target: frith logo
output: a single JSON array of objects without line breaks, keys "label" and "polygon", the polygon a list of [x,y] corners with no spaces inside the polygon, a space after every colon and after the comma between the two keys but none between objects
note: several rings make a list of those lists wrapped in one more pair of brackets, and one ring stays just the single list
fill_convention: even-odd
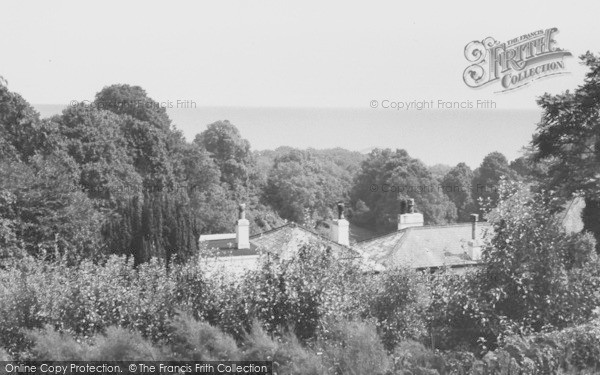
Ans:
[{"label": "frith logo", "polygon": [[500,43],[491,37],[486,38],[481,41],[473,41],[466,46],[464,53],[467,60],[472,63],[463,73],[463,79],[467,86],[474,88],[478,88],[497,81],[501,84],[502,88],[501,92],[515,89],[521,87],[541,78],[566,73],[565,68],[564,57],[572,56],[570,52],[556,47],[553,35],[558,32],[558,28],[551,28],[544,30],[538,30],[510,40],[504,43]]}]

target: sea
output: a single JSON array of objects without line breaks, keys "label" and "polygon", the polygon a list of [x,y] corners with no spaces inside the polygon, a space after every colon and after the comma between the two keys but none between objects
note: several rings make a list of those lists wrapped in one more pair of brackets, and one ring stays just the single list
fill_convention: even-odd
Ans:
[{"label": "sea", "polygon": [[[405,149],[411,156],[419,159],[428,165],[443,164],[453,166],[463,161],[472,168],[479,166],[485,155],[495,151],[503,153],[510,161],[521,155],[524,147],[529,144],[541,116],[541,111],[533,109],[447,109],[405,110],[361,108],[285,108],[253,107],[198,107],[194,108],[168,108],[167,112],[174,126],[182,132],[190,142],[211,123],[221,120],[227,120],[236,126],[244,138],[248,139],[253,150],[264,150],[287,146],[303,149],[312,148],[317,149],[340,148],[367,153],[376,148]],[[68,105],[39,104],[34,106],[43,118],[61,113]]]}]

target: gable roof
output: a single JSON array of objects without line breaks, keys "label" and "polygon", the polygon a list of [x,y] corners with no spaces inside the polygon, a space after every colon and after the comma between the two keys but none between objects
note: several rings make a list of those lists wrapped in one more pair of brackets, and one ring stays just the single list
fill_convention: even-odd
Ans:
[{"label": "gable roof", "polygon": [[[471,238],[472,224],[468,223],[433,226],[412,227],[390,233],[357,243],[359,249],[368,254],[371,259],[381,264],[387,268],[402,265],[417,269],[434,268],[445,266],[455,267],[470,266],[480,263],[470,259],[466,252],[468,242]],[[482,238],[486,235],[490,227],[489,223],[479,222],[477,237]]]},{"label": "gable roof", "polygon": [[235,234],[223,235],[214,238],[209,235],[201,237],[201,242],[205,243],[207,248],[213,252],[215,256],[241,256],[254,255],[258,256],[262,252],[274,253],[284,258],[288,257],[295,253],[301,246],[311,243],[321,243],[331,248],[335,254],[345,257],[358,257],[361,255],[349,247],[337,243],[326,237],[294,223],[289,223],[271,230],[254,235],[250,237],[250,249],[236,249],[236,243]]},{"label": "gable roof", "polygon": [[[471,239],[472,223],[465,223],[433,226],[411,227],[358,242],[352,248],[339,244],[324,236],[309,229],[294,223],[289,223],[277,228],[251,236],[249,249],[236,249],[235,234],[203,236],[202,241],[216,257],[257,257],[263,253],[277,254],[283,259],[291,257],[302,246],[315,243],[324,245],[331,249],[337,257],[345,259],[360,259],[372,269],[381,270],[381,266],[388,268],[401,265],[416,269],[437,268],[445,266],[454,267],[476,266],[480,262],[473,260],[467,255],[467,243]],[[478,222],[478,238],[485,237],[491,225],[484,222]]]},{"label": "gable roof", "polygon": [[309,243],[316,242],[324,244],[332,248],[335,253],[349,253],[353,252],[350,248],[339,244],[311,230],[294,223],[289,223],[282,226],[266,232],[251,236],[250,242],[256,245],[260,249],[269,251],[275,251],[280,255],[284,257],[293,253],[300,247]]}]

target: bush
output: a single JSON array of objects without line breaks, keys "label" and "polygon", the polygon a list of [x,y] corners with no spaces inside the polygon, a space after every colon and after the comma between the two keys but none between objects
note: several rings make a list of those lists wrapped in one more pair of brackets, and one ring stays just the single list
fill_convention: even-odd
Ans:
[{"label": "bush", "polygon": [[154,361],[163,359],[164,355],[160,349],[156,347],[139,333],[130,331],[126,329],[118,327],[109,327],[104,334],[96,335],[92,341],[85,359],[91,361]]},{"label": "bush", "polygon": [[220,328],[226,333],[232,335],[237,341],[242,340],[247,331],[250,329],[252,320],[251,301],[248,295],[245,295],[244,288],[246,277],[241,278],[237,280],[232,279],[228,274],[218,273],[212,275],[207,281],[208,290],[206,294],[204,302],[198,306],[195,310],[200,317],[212,325]]},{"label": "bush", "polygon": [[299,340],[292,334],[286,334],[283,338],[278,351],[275,356],[275,362],[278,366],[280,373],[285,374],[312,375],[327,374],[327,369],[321,356],[312,349],[303,347]]},{"label": "bush", "polygon": [[540,332],[542,328],[550,326],[561,328],[585,322],[591,317],[592,311],[599,303],[597,292],[600,284],[597,271],[592,273],[592,269],[583,267],[588,263],[598,269],[598,258],[595,252],[595,243],[592,235],[566,233],[561,223],[561,218],[553,212],[553,207],[558,205],[559,201],[551,192],[532,193],[526,185],[503,183],[500,187],[500,199],[496,208],[487,216],[494,229],[494,235],[483,250],[484,266],[475,281],[481,286],[482,296],[491,308],[490,319],[506,317],[507,322],[514,325],[517,330],[511,329],[514,333]]},{"label": "bush", "polygon": [[416,274],[414,270],[402,268],[391,269],[380,275],[371,278],[369,286],[366,290],[365,301],[366,310],[363,318],[374,318],[386,349],[391,351],[400,341],[408,339],[419,340],[426,336],[427,330],[425,314],[429,301],[429,290],[424,286],[428,283],[423,274]]},{"label": "bush", "polygon": [[280,337],[290,331],[304,344],[316,339],[325,321],[332,318],[354,320],[375,318],[387,344],[391,347],[399,338],[420,336],[423,332],[422,311],[417,289],[419,281],[407,271],[398,271],[387,276],[375,277],[364,274],[353,260],[341,260],[322,246],[310,243],[289,259],[266,262],[261,268],[235,279],[219,273],[206,276],[202,263],[170,264],[168,268],[164,262],[155,259],[135,267],[132,261],[123,257],[113,256],[98,264],[86,259],[72,266],[60,259],[48,262],[28,257],[8,268],[0,270],[0,335],[2,346],[16,359],[32,345],[24,332],[43,328],[48,325],[59,332],[70,335],[76,339],[86,341],[113,326],[138,332],[152,343],[167,342],[173,332],[170,321],[180,311],[217,328],[241,342],[255,319],[270,333]]},{"label": "bush", "polygon": [[89,344],[84,342],[79,342],[69,334],[58,332],[48,326],[43,329],[28,332],[34,344],[29,355],[31,360],[76,361],[97,361],[158,360],[165,358],[163,353],[138,333],[117,327],[109,327],[104,334],[98,334],[89,340]]},{"label": "bush", "polygon": [[532,193],[527,186],[505,182],[501,184],[498,206],[489,213],[488,218],[494,229],[493,236],[483,244],[483,263],[481,268],[464,276],[441,276],[433,286],[433,301],[429,310],[430,329],[433,337],[439,338],[435,345],[441,348],[463,348],[485,352],[495,349],[504,337],[512,335],[527,335],[545,330],[560,329],[587,322],[592,315],[593,309],[600,305],[600,264],[594,249],[594,240],[591,235],[583,233],[566,233],[553,209],[558,203],[556,197],[546,192]]},{"label": "bush", "polygon": [[397,374],[423,374],[438,373],[445,374],[445,362],[443,357],[429,349],[425,348],[422,344],[414,341],[404,341],[397,346],[392,355],[395,369]]},{"label": "bush", "polygon": [[348,374],[384,374],[391,369],[391,361],[377,332],[375,324],[362,322],[348,321],[341,320],[341,321],[332,322],[323,333],[317,345],[322,349],[326,361],[330,367],[335,369],[335,373]]},{"label": "bush", "polygon": [[298,338],[303,341],[314,339],[317,335],[323,321],[332,316],[358,316],[364,303],[358,299],[362,296],[359,291],[363,284],[362,274],[356,264],[351,261],[337,259],[324,245],[308,244],[288,259],[273,259],[267,262],[258,270],[248,273],[242,282],[240,293],[247,307],[250,317],[256,318],[262,322],[269,333],[291,329]]},{"label": "bush", "polygon": [[[0,335],[2,346],[17,358],[30,344],[25,334],[25,330],[40,329],[47,325],[63,333],[67,333],[78,339],[86,340],[98,333],[104,332],[112,325],[139,332],[150,341],[155,342],[169,338],[169,321],[176,313],[178,307],[188,309],[199,306],[199,296],[204,296],[205,288],[185,290],[185,294],[176,288],[184,272],[173,265],[169,274],[164,263],[155,260],[134,268],[132,262],[122,257],[113,256],[100,265],[87,260],[71,267],[61,261],[47,262],[26,257],[16,266],[0,271]],[[197,265],[182,266],[187,274],[194,273],[202,275],[202,269]]]},{"label": "bush", "polygon": [[245,351],[244,356],[244,360],[272,360],[274,365],[274,373],[287,374],[310,375],[326,374],[326,368],[323,363],[322,358],[312,350],[303,346],[293,333],[288,333],[277,339],[270,337],[266,331],[255,321],[251,330],[246,337],[244,344]]},{"label": "bush", "polygon": [[239,350],[234,339],[217,328],[212,326],[205,322],[197,321],[186,315],[182,315],[175,317],[171,324],[173,331],[170,340],[173,355],[176,360],[204,361],[231,360],[238,360],[240,356]]},{"label": "bush", "polygon": [[85,359],[89,350],[87,345],[76,341],[71,335],[58,332],[48,325],[43,329],[30,331],[29,336],[33,344],[30,354],[31,359],[36,360],[76,361]]},{"label": "bush", "polygon": [[0,348],[0,361],[12,361],[12,359],[8,353],[3,349]]}]

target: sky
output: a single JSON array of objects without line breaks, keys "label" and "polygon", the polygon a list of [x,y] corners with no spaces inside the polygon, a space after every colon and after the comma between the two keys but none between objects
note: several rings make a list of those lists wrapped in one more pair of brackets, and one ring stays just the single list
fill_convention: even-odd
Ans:
[{"label": "sky", "polygon": [[76,100],[89,100],[104,86],[114,83],[128,83],[142,86],[157,101],[193,100],[199,106],[317,107],[367,107],[371,100],[411,101],[416,100],[495,100],[500,109],[535,108],[535,98],[545,92],[557,92],[574,87],[581,82],[584,71],[575,56],[566,60],[569,75],[543,80],[515,92],[496,94],[497,88],[470,89],[462,82],[462,74],[468,63],[463,55],[466,43],[490,36],[503,41],[540,29],[558,27],[557,44],[577,56],[588,50],[598,52],[600,45],[600,1],[579,1],[575,3],[507,1],[490,3],[489,8],[484,2],[318,1],[173,1],[84,2],[78,1],[11,1],[2,4],[0,28],[0,45],[3,49],[0,71],[13,91],[21,93],[29,102],[39,104],[61,104]]},{"label": "sky", "polygon": [[[152,98],[161,103],[193,102],[197,112],[168,111],[190,140],[212,121],[230,119],[257,150],[287,145],[297,147],[342,147],[358,150],[380,147],[403,148],[429,164],[466,162],[476,167],[487,153],[500,150],[513,160],[530,140],[540,113],[535,99],[546,92],[557,94],[582,83],[585,72],[577,57],[587,51],[600,52],[600,4],[597,0],[568,3],[555,1],[533,2],[507,0],[500,2],[464,1],[441,2],[361,1],[164,1],[91,2],[59,1],[13,1],[3,3],[0,13],[0,73],[8,82],[9,89],[19,93],[32,104],[63,104],[91,100],[105,86],[120,83],[142,86]],[[574,54],[565,60],[567,74],[536,81],[518,90],[501,93],[499,84],[476,89],[465,86],[462,74],[469,64],[464,55],[467,43],[491,37],[503,42],[537,30],[557,27],[556,45]],[[394,102],[475,102],[494,101],[495,118],[488,122],[485,114],[466,115],[464,110],[447,110],[444,116],[412,114],[408,117],[382,105]],[[346,108],[364,111],[328,116],[292,111],[243,111],[247,108]],[[352,127],[345,128],[342,117],[354,114]]]}]

